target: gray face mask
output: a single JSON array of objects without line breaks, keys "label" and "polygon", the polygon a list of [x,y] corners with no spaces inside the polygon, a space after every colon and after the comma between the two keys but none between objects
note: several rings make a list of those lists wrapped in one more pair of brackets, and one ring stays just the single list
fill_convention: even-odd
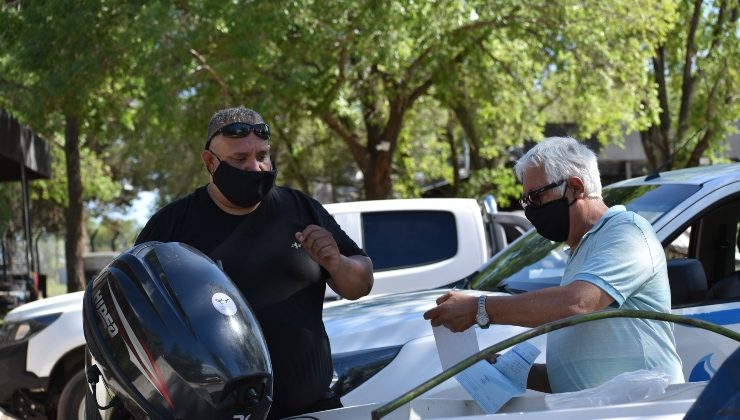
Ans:
[{"label": "gray face mask", "polygon": [[237,168],[220,159],[215,153],[211,152],[220,161],[219,165],[213,173],[213,182],[228,200],[239,207],[248,208],[262,201],[272,188],[276,177],[276,170],[268,171],[246,171]]}]

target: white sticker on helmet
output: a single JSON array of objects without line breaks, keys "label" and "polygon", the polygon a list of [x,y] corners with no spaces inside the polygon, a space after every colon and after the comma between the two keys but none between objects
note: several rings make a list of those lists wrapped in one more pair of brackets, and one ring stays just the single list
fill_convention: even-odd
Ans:
[{"label": "white sticker on helmet", "polygon": [[215,293],[212,297],[212,303],[215,309],[219,312],[223,314],[228,316],[232,316],[236,314],[237,308],[235,302],[227,295],[223,293]]}]

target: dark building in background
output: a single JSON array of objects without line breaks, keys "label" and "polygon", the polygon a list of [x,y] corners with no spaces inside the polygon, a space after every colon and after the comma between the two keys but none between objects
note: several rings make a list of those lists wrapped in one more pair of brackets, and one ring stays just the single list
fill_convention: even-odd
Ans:
[{"label": "dark building in background", "polygon": [[51,161],[49,145],[46,141],[21,124],[17,120],[4,110],[0,110],[0,182],[21,182],[21,194],[23,229],[26,243],[25,256],[25,269],[18,269],[16,265],[10,266],[5,241],[5,232],[0,232],[0,249],[2,253],[0,277],[0,309],[20,303],[25,299],[34,298],[39,290],[45,290],[45,276],[39,274],[38,262],[34,255],[33,236],[31,230],[31,213],[28,192],[28,186],[30,181],[38,179],[47,179],[51,177]]}]

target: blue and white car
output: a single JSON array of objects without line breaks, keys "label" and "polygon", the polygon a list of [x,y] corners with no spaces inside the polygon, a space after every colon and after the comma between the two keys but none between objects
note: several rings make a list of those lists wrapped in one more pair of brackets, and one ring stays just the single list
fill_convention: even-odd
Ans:
[{"label": "blue and white car", "polygon": [[[617,183],[604,188],[603,195],[607,205],[624,204],[650,221],[664,246],[668,260],[672,293],[673,313],[703,319],[740,332],[740,256],[738,238],[740,227],[740,163],[670,171],[655,177],[641,177]],[[325,305],[324,318],[333,350],[336,378],[333,389],[341,395],[344,406],[390,401],[442,371],[430,324],[422,318],[423,312],[434,306],[435,299],[450,289],[436,289],[421,292],[367,297],[355,302],[340,301]],[[567,258],[563,251],[565,244],[553,243],[531,230],[492,258],[468,278],[469,293],[476,295],[520,293],[559,284]],[[739,346],[737,342],[705,330],[675,325],[675,335],[685,377],[689,382],[709,379],[726,358]],[[484,348],[525,330],[519,327],[495,325],[485,330],[476,327],[479,345]],[[428,398],[459,398],[467,395],[453,378],[424,394]],[[530,340],[543,351],[537,362],[544,362],[545,336]]]}]

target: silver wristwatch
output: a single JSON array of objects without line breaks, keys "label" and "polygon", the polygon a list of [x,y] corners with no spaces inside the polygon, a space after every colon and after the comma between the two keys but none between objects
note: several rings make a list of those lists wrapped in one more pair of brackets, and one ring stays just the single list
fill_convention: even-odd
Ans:
[{"label": "silver wristwatch", "polygon": [[476,321],[480,328],[487,329],[490,325],[490,319],[488,314],[486,310],[486,301],[487,295],[480,295],[478,301],[478,307],[476,317]]}]

